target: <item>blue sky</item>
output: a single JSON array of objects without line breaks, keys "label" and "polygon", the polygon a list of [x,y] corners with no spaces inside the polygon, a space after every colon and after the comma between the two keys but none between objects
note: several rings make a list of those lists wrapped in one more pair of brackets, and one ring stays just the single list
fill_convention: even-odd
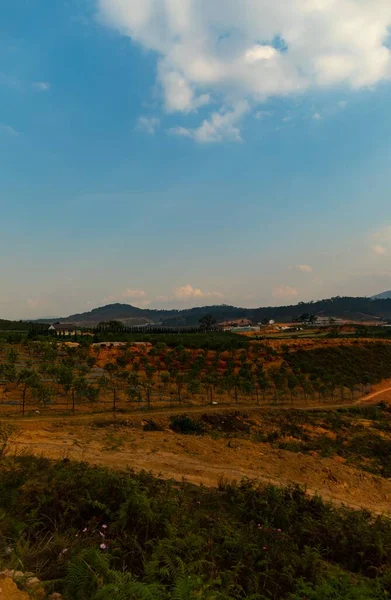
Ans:
[{"label": "blue sky", "polygon": [[391,168],[391,75],[389,43],[391,7],[379,0],[368,10],[360,0],[341,0],[337,10],[334,0],[293,0],[294,15],[284,2],[273,8],[263,0],[243,0],[240,8],[235,0],[180,0],[34,0],[2,0],[0,8],[0,174],[1,229],[0,244],[0,318],[14,318],[65,315],[115,301],[153,307],[182,307],[225,302],[247,306],[284,304],[336,295],[370,295],[391,288]]}]

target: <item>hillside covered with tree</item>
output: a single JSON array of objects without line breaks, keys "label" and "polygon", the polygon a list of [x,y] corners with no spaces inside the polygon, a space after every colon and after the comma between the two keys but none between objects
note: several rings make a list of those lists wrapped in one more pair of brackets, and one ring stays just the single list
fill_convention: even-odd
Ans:
[{"label": "hillside covered with tree", "polygon": [[[64,322],[68,322],[88,326],[94,326],[101,322],[119,320],[130,326],[154,324],[177,327],[198,326],[199,320],[207,314],[212,315],[217,322],[221,322],[236,319],[249,319],[256,324],[264,319],[270,319],[288,322],[298,318],[305,313],[328,317],[340,318],[349,320],[364,321],[376,319],[381,320],[391,320],[391,298],[385,298],[373,299],[365,297],[339,297],[291,305],[275,307],[244,308],[227,305],[219,305],[178,310],[141,309],[127,304],[116,303],[97,308],[85,313],[75,314],[60,320]],[[40,322],[52,322],[49,320],[43,320]]]}]

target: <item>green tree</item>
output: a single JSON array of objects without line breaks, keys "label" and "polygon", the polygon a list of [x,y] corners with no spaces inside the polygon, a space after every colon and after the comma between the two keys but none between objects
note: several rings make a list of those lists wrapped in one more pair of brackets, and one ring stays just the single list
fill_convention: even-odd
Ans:
[{"label": "green tree", "polygon": [[17,380],[18,384],[22,387],[22,396],[21,407],[22,415],[25,416],[25,411],[27,392],[29,388],[32,389],[36,387],[40,384],[40,380],[39,376],[37,372],[29,368],[25,368],[18,372]]},{"label": "green tree", "polygon": [[139,402],[141,401],[140,382],[139,375],[136,373],[130,373],[127,380],[127,384],[125,388],[125,393],[127,398],[129,402],[135,401]]},{"label": "green tree", "polygon": [[108,375],[109,385],[113,393],[113,403],[112,408],[114,413],[116,411],[117,395],[117,387],[118,385],[117,380],[117,376],[119,368],[116,363],[107,363],[104,368]]},{"label": "green tree", "polygon": [[207,314],[207,315],[202,316],[199,320],[200,329],[203,331],[211,331],[216,324],[216,319],[211,314]]}]

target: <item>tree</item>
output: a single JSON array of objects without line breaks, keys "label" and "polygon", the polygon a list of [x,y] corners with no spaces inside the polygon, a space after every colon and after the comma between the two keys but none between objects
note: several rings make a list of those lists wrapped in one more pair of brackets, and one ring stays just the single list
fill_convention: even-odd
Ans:
[{"label": "tree", "polygon": [[74,380],[73,372],[71,368],[65,365],[60,365],[56,371],[56,375],[58,383],[63,387],[66,397],[72,388]]},{"label": "tree", "polygon": [[211,314],[207,314],[200,318],[199,321],[200,329],[203,331],[211,331],[216,323],[216,319]]},{"label": "tree", "polygon": [[263,402],[265,402],[266,398],[266,394],[268,390],[270,387],[270,383],[264,372],[262,371],[263,372],[257,374],[257,383],[262,395]]},{"label": "tree", "polygon": [[125,391],[126,396],[129,402],[135,401],[140,402],[141,400],[140,386],[140,382],[139,377],[137,373],[130,373],[128,377],[127,384]]},{"label": "tree", "polygon": [[180,405],[182,401],[182,391],[185,385],[185,376],[182,372],[177,372],[175,378],[175,383],[177,391],[177,398]]},{"label": "tree", "polygon": [[148,364],[146,364],[145,369],[145,376],[146,376],[145,380],[141,382],[141,386],[142,386],[146,394],[147,406],[150,407],[151,403],[151,396],[153,388],[154,380],[153,382],[153,377],[155,370],[152,365]]},{"label": "tree", "polygon": [[32,389],[32,393],[34,398],[40,403],[45,405],[50,404],[54,396],[54,391],[52,387],[39,379]]},{"label": "tree", "polygon": [[195,395],[200,394],[201,390],[201,384],[200,380],[191,377],[187,384],[187,392],[191,395]]},{"label": "tree", "polygon": [[19,356],[18,352],[15,348],[11,347],[8,351],[6,357],[6,362],[15,366],[18,360]]},{"label": "tree", "polygon": [[18,384],[22,386],[22,399],[21,408],[23,417],[25,414],[25,409],[27,392],[28,388],[33,388],[38,386],[40,381],[39,376],[37,372],[31,369],[26,368],[21,370],[18,374],[17,380]]},{"label": "tree", "polygon": [[159,375],[159,379],[161,383],[161,388],[164,393],[168,393],[168,389],[171,378],[169,371],[162,371]]},{"label": "tree", "polygon": [[113,392],[113,412],[116,412],[117,388],[116,375],[118,371],[118,365],[115,363],[107,363],[104,368],[107,373],[108,373],[110,386]]},{"label": "tree", "polygon": [[287,385],[289,392],[290,396],[291,404],[293,404],[293,398],[296,388],[297,390],[298,385],[298,381],[296,375],[293,373],[288,373],[287,378]]},{"label": "tree", "polygon": [[[88,383],[84,376],[80,376],[75,379],[74,384],[74,389],[76,393],[76,397],[78,401],[81,401],[88,396]],[[75,409],[74,403],[73,401],[73,413]]]}]

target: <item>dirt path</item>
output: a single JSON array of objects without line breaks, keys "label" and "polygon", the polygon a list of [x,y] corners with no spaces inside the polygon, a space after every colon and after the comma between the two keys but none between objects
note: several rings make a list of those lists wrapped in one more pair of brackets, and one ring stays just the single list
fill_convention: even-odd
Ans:
[{"label": "dirt path", "polygon": [[[89,423],[98,419],[109,421],[113,418],[107,414],[83,415],[72,417],[38,417],[8,420],[19,426],[12,442],[11,451],[17,453],[30,453],[56,459],[63,458],[86,461],[92,464],[123,470],[130,468],[137,471],[145,470],[165,479],[186,480],[196,484],[216,486],[221,479],[239,480],[245,477],[265,483],[284,485],[295,483],[306,486],[310,493],[319,493],[324,499],[348,505],[354,508],[365,508],[375,512],[391,515],[391,480],[381,478],[351,467],[339,458],[324,459],[320,457],[274,449],[269,445],[242,439],[213,439],[209,436],[185,436],[176,434],[167,428],[163,431],[147,432],[141,428],[92,428]],[[171,415],[181,413],[205,413],[237,410],[257,413],[261,411],[288,409],[292,406],[270,407],[239,404],[235,406],[186,407],[135,412],[117,416],[119,420],[126,419],[140,422],[150,418],[159,419],[167,424]],[[369,405],[378,402],[380,397],[391,401],[391,386],[385,381],[381,387],[369,395],[349,404],[315,405],[294,408],[306,410],[333,410],[343,407]]]},{"label": "dirt path", "polygon": [[391,387],[388,387],[381,389],[370,394],[366,396],[365,396],[355,403],[354,404],[358,405],[372,402],[374,399],[379,397],[389,392],[391,392]]},{"label": "dirt path", "polygon": [[113,416],[117,416],[119,419],[124,418],[141,417],[150,418],[174,415],[183,413],[196,414],[212,413],[230,410],[249,410],[276,411],[293,409],[307,411],[312,411],[321,410],[328,411],[370,404],[374,404],[377,399],[391,392],[391,387],[387,381],[387,387],[383,387],[370,394],[352,402],[329,404],[294,405],[296,403],[291,404],[277,405],[237,404],[222,404],[215,406],[206,405],[204,406],[178,406],[174,408],[166,408],[146,410],[146,409],[131,411],[114,415],[108,412],[102,413],[91,413],[78,415],[46,416],[41,416],[9,418],[1,418],[1,422],[8,422],[24,429],[38,428],[47,424],[59,422],[63,422],[82,423],[86,421],[93,421],[99,419],[106,420]]}]

